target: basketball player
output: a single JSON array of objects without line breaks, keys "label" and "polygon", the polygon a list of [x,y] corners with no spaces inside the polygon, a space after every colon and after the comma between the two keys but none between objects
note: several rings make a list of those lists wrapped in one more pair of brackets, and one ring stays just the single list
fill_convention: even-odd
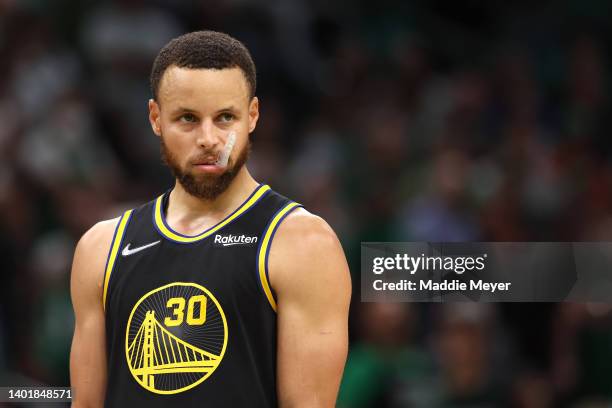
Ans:
[{"label": "basketball player", "polygon": [[[121,407],[144,408],[167,407],[333,407],[347,354],[347,327],[350,281],[346,258],[334,233],[326,222],[253,178],[246,166],[250,146],[249,135],[254,131],[259,117],[254,64],[246,48],[238,41],[222,33],[205,31],[189,33],[173,40],[161,50],[154,63],[151,76],[153,98],[149,102],[149,121],[161,144],[162,156],[176,178],[174,186],[153,200],[114,219],[97,223],[81,237],[74,254],[71,287],[76,323],[71,355],[71,379],[74,390],[73,407]],[[229,152],[228,164],[218,158]]]}]

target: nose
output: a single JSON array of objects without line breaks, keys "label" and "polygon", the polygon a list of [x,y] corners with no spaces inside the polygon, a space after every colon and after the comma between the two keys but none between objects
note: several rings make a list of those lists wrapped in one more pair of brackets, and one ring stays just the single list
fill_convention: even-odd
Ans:
[{"label": "nose", "polygon": [[201,126],[198,126],[196,143],[201,147],[207,149],[212,149],[216,147],[219,143],[219,136],[217,133],[218,129],[216,129],[212,121],[212,120],[207,119],[201,121]]}]

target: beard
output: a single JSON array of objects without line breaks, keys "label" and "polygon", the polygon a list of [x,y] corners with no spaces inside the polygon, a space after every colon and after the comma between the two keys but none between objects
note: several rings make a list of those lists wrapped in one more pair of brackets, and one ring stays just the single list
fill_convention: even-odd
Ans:
[{"label": "beard", "polygon": [[200,174],[196,175],[182,168],[177,159],[165,144],[163,136],[160,138],[161,158],[163,163],[169,167],[172,173],[187,193],[195,197],[208,200],[214,200],[227,189],[246,162],[250,154],[251,144],[250,140],[240,153],[235,161],[230,158],[225,171],[220,174]]}]

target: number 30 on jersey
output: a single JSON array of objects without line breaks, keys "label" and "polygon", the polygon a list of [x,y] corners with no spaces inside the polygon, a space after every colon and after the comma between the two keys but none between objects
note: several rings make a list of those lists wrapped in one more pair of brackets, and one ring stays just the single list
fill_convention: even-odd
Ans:
[{"label": "number 30 on jersey", "polygon": [[[187,302],[187,314],[186,323],[189,325],[202,325],[206,320],[206,308],[207,300],[204,295],[196,295],[189,298]],[[164,324],[169,327],[178,326],[182,324],[185,316],[185,309],[186,301],[184,297],[175,297],[168,299],[166,305],[167,308],[172,309],[173,315],[165,317]]]}]

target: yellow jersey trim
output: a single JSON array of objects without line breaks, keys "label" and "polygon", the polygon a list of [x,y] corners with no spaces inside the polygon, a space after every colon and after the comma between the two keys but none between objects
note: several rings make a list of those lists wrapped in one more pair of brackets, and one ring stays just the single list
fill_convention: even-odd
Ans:
[{"label": "yellow jersey trim", "polygon": [[160,233],[168,239],[181,243],[192,243],[203,239],[213,234],[243,214],[259,200],[271,188],[267,185],[260,185],[243,204],[227,217],[219,223],[200,234],[195,236],[188,236],[176,233],[167,226],[162,215],[162,204],[163,194],[156,199],[154,211],[154,223]]},{"label": "yellow jersey trim", "polygon": [[111,245],[109,253],[105,270],[104,284],[103,289],[103,308],[105,312],[107,294],[109,281],[117,256],[127,224],[131,215],[133,210],[129,210],[124,213],[119,222],[116,228],[115,232]]},{"label": "yellow jersey trim", "polygon": [[277,304],[270,286],[268,276],[268,256],[271,243],[275,232],[280,223],[289,212],[298,207],[302,207],[300,203],[292,202],[283,207],[272,219],[268,226],[265,230],[263,239],[257,256],[258,258],[258,272],[262,287],[268,301],[275,312],[277,311]]}]

